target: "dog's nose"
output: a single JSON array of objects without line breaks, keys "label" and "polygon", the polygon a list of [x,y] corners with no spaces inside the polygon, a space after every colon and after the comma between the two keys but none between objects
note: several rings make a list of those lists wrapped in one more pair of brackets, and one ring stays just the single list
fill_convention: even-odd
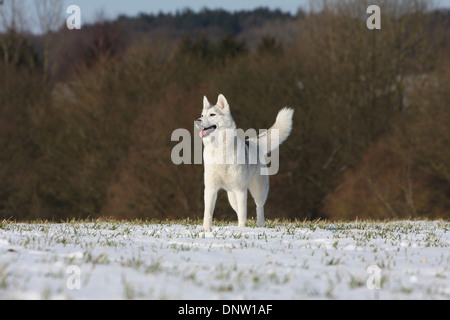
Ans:
[{"label": "dog's nose", "polygon": [[202,119],[200,118],[196,120],[194,121],[196,122],[202,122]]}]

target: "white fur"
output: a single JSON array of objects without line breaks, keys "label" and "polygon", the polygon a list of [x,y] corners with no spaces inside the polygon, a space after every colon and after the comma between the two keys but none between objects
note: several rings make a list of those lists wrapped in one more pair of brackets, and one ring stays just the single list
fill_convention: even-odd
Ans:
[{"label": "white fur", "polygon": [[[261,169],[264,165],[258,160],[256,164],[243,163],[238,161],[214,162],[220,152],[228,157],[230,153],[237,159],[237,146],[245,146],[245,142],[236,134],[236,126],[231,114],[229,105],[224,95],[219,95],[217,103],[213,106],[204,96],[202,116],[196,122],[197,127],[202,130],[204,147],[204,200],[205,204],[203,230],[211,230],[213,213],[218,191],[224,188],[227,192],[229,201],[232,207],[237,212],[239,226],[245,226],[247,219],[247,195],[248,189],[255,200],[257,213],[257,227],[265,226],[264,207],[269,189],[269,175],[261,175]],[[258,145],[265,155],[277,148],[280,144],[286,140],[292,129],[292,123],[293,109],[285,108],[279,112],[274,126],[259,136],[248,140],[249,145]],[[267,146],[260,145],[257,141],[263,138],[270,138],[274,129],[278,130],[279,143]]]}]

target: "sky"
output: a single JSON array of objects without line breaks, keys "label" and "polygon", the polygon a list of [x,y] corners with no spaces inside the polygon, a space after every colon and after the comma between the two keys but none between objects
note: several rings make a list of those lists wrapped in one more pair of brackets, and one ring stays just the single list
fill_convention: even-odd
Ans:
[{"label": "sky", "polygon": [[[92,23],[100,17],[104,19],[111,20],[115,19],[118,15],[123,14],[130,16],[135,16],[142,12],[148,13],[171,12],[181,11],[186,8],[198,11],[206,7],[210,9],[214,9],[221,8],[229,11],[244,10],[251,10],[258,7],[268,7],[271,9],[277,9],[294,14],[301,8],[308,11],[310,0],[61,0],[64,4],[64,8],[61,18],[67,19],[70,15],[65,12],[67,7],[71,5],[78,5],[81,10],[81,18],[82,24],[88,23]],[[32,2],[40,0],[22,0],[30,9],[28,15],[30,21],[29,24],[34,24],[36,19],[32,11],[35,7]],[[450,8],[450,0],[430,0],[435,2],[441,7]],[[0,2],[6,3],[11,0],[0,0]],[[2,26],[0,24],[0,31]]]},{"label": "sky", "polygon": [[[135,15],[141,12],[153,13],[164,12],[174,12],[188,7],[196,11],[206,7],[211,9],[222,8],[231,11],[246,9],[252,9],[263,6],[273,9],[277,8],[295,14],[299,8],[308,9],[309,0],[162,0],[71,0],[64,0],[67,5],[76,4],[81,8],[83,14],[87,20],[92,20],[101,11],[109,18],[113,19],[120,14],[125,14],[131,16]],[[450,0],[436,0],[440,6],[450,8]]]},{"label": "sky", "polygon": [[90,20],[94,18],[101,10],[105,14],[106,18],[114,18],[120,14],[125,14],[131,16],[135,15],[141,12],[151,13],[166,12],[174,12],[188,7],[195,11],[198,11],[206,7],[211,9],[222,8],[231,11],[246,9],[250,10],[255,8],[264,6],[273,9],[278,8],[295,14],[300,7],[306,7],[310,0],[217,0],[167,0],[163,1],[159,0],[64,0],[67,5],[75,4],[79,6],[85,19]]}]

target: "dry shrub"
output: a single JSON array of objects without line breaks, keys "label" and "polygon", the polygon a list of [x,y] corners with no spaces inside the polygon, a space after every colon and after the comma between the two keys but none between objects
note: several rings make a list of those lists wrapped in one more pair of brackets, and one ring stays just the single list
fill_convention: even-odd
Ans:
[{"label": "dry shrub", "polygon": [[201,107],[201,98],[204,91],[200,87],[194,90],[181,90],[174,85],[165,90],[158,102],[147,106],[132,125],[131,144],[127,154],[118,166],[114,175],[114,179],[108,189],[108,195],[106,203],[102,211],[104,215],[122,218],[155,218],[164,219],[179,218],[189,216],[201,216],[203,202],[202,198],[203,188],[202,165],[182,165],[176,166],[171,159],[171,152],[174,145],[170,143],[170,138],[174,129],[185,128],[194,134],[193,122]]},{"label": "dry shrub", "polygon": [[392,137],[388,137],[373,145],[366,154],[361,164],[354,170],[350,170],[345,173],[339,186],[327,197],[323,211],[326,217],[333,219],[348,220],[359,218],[367,219],[406,218],[429,217],[427,218],[450,217],[450,204],[449,200],[450,190],[449,182],[423,171],[414,159],[413,155],[407,156],[407,152],[398,149],[398,145],[392,142]]},{"label": "dry shrub", "polygon": [[450,102],[448,96],[450,88],[448,58],[439,60],[442,67],[437,72],[414,78],[410,80],[410,105],[396,121],[391,133],[383,137],[368,150],[361,164],[354,169],[347,171],[336,189],[327,199],[324,211],[328,217],[336,219],[353,219],[357,217],[378,219],[387,218],[407,218],[411,217],[450,218],[450,145]]}]

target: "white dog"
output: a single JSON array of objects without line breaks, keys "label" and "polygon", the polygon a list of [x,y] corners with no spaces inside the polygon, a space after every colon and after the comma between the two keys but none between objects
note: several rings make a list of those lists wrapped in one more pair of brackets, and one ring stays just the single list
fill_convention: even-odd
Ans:
[{"label": "white dog", "polygon": [[[269,175],[264,172],[267,163],[265,159],[266,155],[278,148],[280,144],[286,140],[292,128],[293,109],[285,108],[278,113],[275,124],[268,130],[256,137],[245,140],[239,137],[236,127],[230,112],[229,104],[223,95],[219,95],[217,105],[211,105],[205,96],[203,109],[201,117],[195,121],[196,127],[200,130],[199,134],[204,144],[204,204],[205,202],[203,229],[206,231],[211,229],[213,213],[218,190],[223,189],[227,191],[229,202],[238,215],[238,226],[245,226],[247,219],[247,194],[249,190],[255,200],[257,211],[257,227],[265,226],[264,207],[269,189]],[[252,154],[256,149],[259,156],[252,158]]]}]

